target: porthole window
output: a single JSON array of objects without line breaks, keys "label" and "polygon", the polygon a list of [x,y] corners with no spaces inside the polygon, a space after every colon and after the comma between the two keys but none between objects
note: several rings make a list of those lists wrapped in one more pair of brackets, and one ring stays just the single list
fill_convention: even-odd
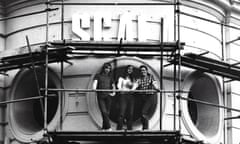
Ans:
[{"label": "porthole window", "polygon": [[[135,125],[139,124],[139,122],[141,115],[141,111],[142,107],[141,98],[139,98],[139,94],[138,93],[134,93],[136,94],[133,94],[135,103],[134,106],[134,110],[133,121]],[[120,93],[117,93],[115,97],[113,97],[112,105],[111,107],[110,118],[113,122],[117,122],[118,118],[119,108],[119,101]],[[113,74],[116,80],[116,84],[118,79],[122,74],[123,74],[125,69],[127,65],[123,65],[118,67],[117,67],[113,69]],[[153,114],[156,108],[157,102],[157,93],[154,97],[154,102],[150,110],[149,109],[149,113],[148,117],[152,117]],[[134,75],[137,79],[140,75],[138,68],[139,67],[134,67]]]},{"label": "porthole window", "polygon": [[[107,61],[113,66],[113,74],[115,79],[119,79],[117,78],[123,73],[124,69],[127,65],[132,65],[134,68],[135,75],[138,76],[140,75],[138,69],[140,65],[145,65],[149,68],[149,72],[153,75],[155,79],[159,82],[159,76],[156,69],[153,68],[142,60],[137,58],[123,57],[121,57],[111,61]],[[87,99],[89,112],[93,120],[95,121],[99,128],[101,128],[102,122],[101,114],[99,109],[97,100],[96,95],[95,93],[89,93]],[[150,128],[159,124],[159,97],[157,93],[154,98],[154,102],[152,107],[150,111],[149,112],[150,122],[149,120],[150,126]],[[133,125],[133,129],[141,129],[140,117],[141,111],[141,102],[136,93],[135,95],[135,101],[134,114],[133,121],[134,121]],[[116,95],[113,99],[111,108],[110,117],[112,124],[113,128],[115,128],[117,123],[119,107],[119,94],[116,94]],[[163,109],[165,106],[166,100],[164,96],[163,99]],[[100,70],[97,70],[92,76],[92,80],[94,77]],[[89,87],[90,90],[92,87],[92,82],[90,82]]]},{"label": "porthole window", "polygon": [[[205,104],[194,101],[190,101],[182,100],[181,103],[183,115],[183,120],[184,124],[190,133],[197,139],[201,139],[205,141],[213,143],[219,140],[221,133],[223,125],[222,120],[223,122],[223,110],[220,108]],[[187,94],[183,94],[183,98],[184,97],[188,98],[207,103],[210,103],[218,105],[222,105],[222,94],[220,90],[220,86],[215,76],[197,71],[188,75],[183,84],[184,90],[190,92]]]},{"label": "porthole window", "polygon": [[[41,139],[43,135],[42,136],[44,125],[44,99],[33,99],[31,100],[12,103],[9,106],[9,116],[10,122],[9,120],[11,130],[17,139],[23,142],[30,142],[33,137],[37,139]],[[13,84],[11,88],[11,100],[26,99],[30,99],[31,97],[35,97],[39,96],[35,76],[32,69],[23,69],[14,77]],[[49,92],[48,94],[53,96],[48,98],[48,105],[47,118],[48,130],[54,130],[57,126],[59,119],[59,92]],[[61,88],[60,81],[58,77],[53,71],[49,69],[48,78],[48,88]],[[44,67],[36,67],[36,71],[38,82],[40,88],[44,88],[45,84],[45,71]],[[44,95],[44,91],[39,94]]]}]

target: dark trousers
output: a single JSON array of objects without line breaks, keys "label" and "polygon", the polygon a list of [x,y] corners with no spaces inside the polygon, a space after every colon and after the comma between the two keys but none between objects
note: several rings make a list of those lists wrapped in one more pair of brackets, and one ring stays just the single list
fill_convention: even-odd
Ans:
[{"label": "dark trousers", "polygon": [[149,127],[149,114],[152,107],[154,103],[154,95],[152,94],[142,94],[141,97],[142,104],[141,119],[143,127],[143,129],[148,129]]},{"label": "dark trousers", "polygon": [[126,93],[127,94],[121,94],[120,97],[120,101],[119,99],[120,104],[119,115],[118,120],[117,129],[120,130],[123,128],[124,119],[126,118],[127,125],[127,129],[130,130],[132,130],[133,117],[134,107],[135,99],[134,101],[134,96],[130,94]]},{"label": "dark trousers", "polygon": [[111,104],[112,100],[110,96],[104,96],[98,95],[98,102],[99,106],[102,116],[103,121],[102,125],[102,129],[109,129],[111,127],[110,122],[109,116],[110,112]]}]

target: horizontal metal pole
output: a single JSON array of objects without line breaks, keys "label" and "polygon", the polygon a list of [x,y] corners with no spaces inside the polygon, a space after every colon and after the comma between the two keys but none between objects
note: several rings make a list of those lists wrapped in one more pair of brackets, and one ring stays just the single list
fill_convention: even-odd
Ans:
[{"label": "horizontal metal pole", "polygon": [[[116,89],[118,90],[108,89],[62,89],[48,88],[48,91],[67,91],[82,92],[140,92],[144,93],[148,92],[146,93],[150,92],[159,93],[159,92],[166,93],[171,93],[175,92],[180,93],[188,93],[188,91],[179,91],[163,90],[120,90]],[[45,88],[41,88],[40,90],[45,90]]]},{"label": "horizontal metal pole", "polygon": [[240,37],[237,37],[236,39],[226,42],[226,44],[230,44],[236,41],[240,40]]},{"label": "horizontal metal pole", "polygon": [[3,21],[16,18],[20,18],[21,17],[33,15],[43,13],[49,11],[54,11],[59,9],[57,8],[51,8],[53,9],[49,8],[41,11],[38,11],[30,13],[28,13],[20,15],[9,17],[1,18],[0,21]]},{"label": "horizontal metal pole", "polygon": [[235,62],[237,63],[231,64],[231,66],[235,66],[240,64],[240,62]]},{"label": "horizontal metal pole", "polygon": [[231,108],[226,106],[216,104],[208,102],[195,99],[190,98],[186,98],[178,95],[177,98],[180,99],[194,102],[203,104],[208,105],[215,107],[226,109],[238,112],[240,112],[240,110],[238,109]]},{"label": "horizontal metal pole", "polygon": [[18,102],[28,101],[33,100],[40,99],[44,97],[45,96],[35,96],[37,97],[33,97],[18,99],[14,100],[4,101],[0,102],[0,104],[6,104]]},{"label": "horizontal metal pole", "polygon": [[125,3],[120,3],[116,2],[110,3],[105,2],[103,3],[80,3],[82,2],[77,3],[61,2],[50,2],[49,5],[85,5],[83,6],[87,5],[100,6],[119,6],[117,5],[122,6],[129,6],[127,5],[136,6],[142,5],[145,6],[152,6],[167,5],[178,5],[175,3],[131,3],[133,2]]},{"label": "horizontal metal pole", "polygon": [[[127,53],[121,52],[119,53],[115,52],[107,53],[101,52],[103,53],[98,52],[100,53],[96,52],[72,52],[69,54],[75,55],[73,54],[78,55],[89,55],[87,56],[92,55],[107,56],[136,56],[141,57],[142,55],[142,57],[157,56],[162,56],[161,54],[156,54],[158,53],[154,54],[148,53],[141,54],[143,53]],[[164,54],[163,56],[171,56],[168,54]]]},{"label": "horizontal metal pole", "polygon": [[[63,40],[57,40],[50,43],[51,45],[47,46],[49,47],[66,46],[71,47],[74,49],[76,49],[78,47],[92,46],[97,47],[114,47],[118,46],[125,47],[156,47],[160,49],[160,46],[173,48],[174,46],[174,48],[178,46],[178,42],[175,41],[171,42],[137,42],[124,42],[120,43],[119,41],[81,41]],[[184,45],[186,44],[184,42],[180,42],[181,49]]]},{"label": "horizontal metal pole", "polygon": [[224,120],[229,120],[236,119],[240,119],[240,114],[239,116],[231,117],[224,118]]},{"label": "horizontal metal pole", "polygon": [[200,53],[199,56],[201,56],[211,53],[208,51],[202,53]]}]

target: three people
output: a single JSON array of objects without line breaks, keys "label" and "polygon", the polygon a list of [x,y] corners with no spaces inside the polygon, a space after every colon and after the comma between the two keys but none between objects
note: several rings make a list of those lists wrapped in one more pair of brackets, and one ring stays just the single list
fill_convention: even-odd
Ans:
[{"label": "three people", "polygon": [[[133,118],[135,99],[133,90],[141,90],[141,92],[135,97],[140,99],[142,103],[141,115],[142,129],[145,130],[149,128],[149,112],[154,102],[154,92],[149,90],[159,90],[157,83],[152,74],[148,73],[148,67],[144,65],[139,67],[140,71],[140,77],[136,78],[134,75],[134,67],[131,65],[126,66],[124,74],[118,78],[117,88],[123,91],[120,91],[119,102],[120,106],[119,109],[119,113],[117,126],[117,130],[121,130],[124,124],[124,120],[126,120],[127,128],[128,130],[132,130]],[[110,130],[111,128],[109,116],[111,105],[111,96],[115,95],[115,91],[97,91],[97,97],[98,101],[103,120],[102,129],[106,130]],[[113,79],[110,74],[111,72],[111,65],[108,63],[103,65],[102,71],[94,77],[93,88],[96,89],[104,89],[108,90],[115,89],[115,84]]]}]

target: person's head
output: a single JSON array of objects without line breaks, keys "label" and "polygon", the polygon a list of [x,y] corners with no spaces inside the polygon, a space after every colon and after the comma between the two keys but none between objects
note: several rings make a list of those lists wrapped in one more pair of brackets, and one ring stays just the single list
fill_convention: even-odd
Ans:
[{"label": "person's head", "polygon": [[126,68],[125,72],[127,73],[125,74],[131,75],[133,72],[133,66],[132,65],[128,65]]},{"label": "person's head", "polygon": [[110,63],[105,63],[102,68],[101,74],[102,73],[110,74],[109,73],[111,72],[111,68],[112,68]]},{"label": "person's head", "polygon": [[128,76],[132,81],[133,79],[133,71],[134,67],[131,65],[127,65],[124,70],[124,72],[123,77],[127,78]]},{"label": "person's head", "polygon": [[139,67],[141,75],[143,76],[147,76],[148,74],[148,70],[147,66],[143,65],[142,65]]}]

